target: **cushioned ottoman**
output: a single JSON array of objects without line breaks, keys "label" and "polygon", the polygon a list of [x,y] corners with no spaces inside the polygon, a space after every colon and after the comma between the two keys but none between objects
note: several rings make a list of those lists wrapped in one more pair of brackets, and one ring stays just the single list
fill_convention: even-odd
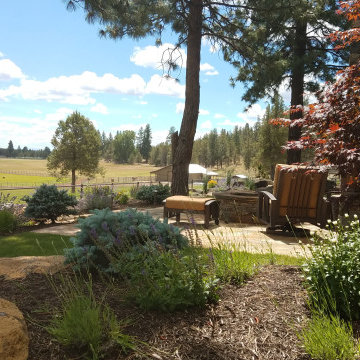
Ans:
[{"label": "cushioned ottoman", "polygon": [[199,213],[204,215],[204,225],[207,229],[211,220],[214,220],[216,225],[220,224],[219,223],[219,205],[217,201],[213,198],[196,198],[185,196],[172,196],[163,201],[164,205],[164,219],[176,216],[176,221],[179,222],[181,213]]}]

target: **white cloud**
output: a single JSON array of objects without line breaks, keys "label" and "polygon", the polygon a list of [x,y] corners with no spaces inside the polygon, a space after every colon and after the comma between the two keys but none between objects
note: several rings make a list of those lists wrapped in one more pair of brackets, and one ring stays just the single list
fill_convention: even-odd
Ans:
[{"label": "white cloud", "polygon": [[35,109],[34,112],[38,114],[42,114],[42,111],[38,109]]},{"label": "white cloud", "polygon": [[[187,60],[186,52],[182,49],[175,49],[175,45],[170,43],[166,43],[159,46],[152,46],[150,45],[143,48],[139,47],[135,47],[132,56],[130,57],[130,61],[139,66],[152,68],[162,70],[166,73],[169,69],[168,64],[169,60],[174,63],[181,68],[186,69],[186,58]],[[207,63],[200,64],[200,71],[205,71],[207,75],[217,75],[218,73],[213,66]]]},{"label": "white cloud", "polygon": [[182,114],[184,110],[185,104],[186,103],[177,103],[176,106],[176,113],[178,114]]},{"label": "white cloud", "polygon": [[[249,125],[250,125],[254,124],[257,120],[259,116],[260,119],[265,113],[265,109],[263,108],[258,104],[254,104],[245,112],[238,113],[237,116],[237,117],[241,118],[243,123],[249,123]],[[229,125],[231,124],[226,124]]]},{"label": "white cloud", "polygon": [[155,131],[152,131],[152,145],[156,145],[162,142],[165,142],[166,140],[166,138],[169,132],[168,130],[159,130]]},{"label": "white cloud", "polygon": [[200,65],[200,71],[205,71],[205,75],[211,76],[218,75],[219,73],[213,66],[207,63],[204,63]]},{"label": "white cloud", "polygon": [[154,94],[174,96],[182,98],[185,98],[185,85],[182,85],[174,79],[170,78],[165,78],[155,74],[151,78],[149,82],[146,85],[145,94]]},{"label": "white cloud", "polygon": [[15,147],[19,146],[22,147],[27,146],[31,148],[42,148],[45,146],[50,146],[51,139],[60,120],[65,120],[67,116],[73,112],[73,109],[65,108],[59,108],[54,113],[50,113],[39,116],[31,117],[0,116],[0,127],[2,131],[0,133],[0,144],[7,144],[10,139],[13,141]]},{"label": "white cloud", "polygon": [[132,115],[131,118],[134,119],[141,119],[142,117],[142,115],[140,114],[136,115]]},{"label": "white cloud", "polygon": [[4,57],[4,55],[1,51],[0,54],[0,58]]},{"label": "white cloud", "polygon": [[105,105],[101,103],[97,103],[95,106],[91,107],[90,111],[95,112],[103,114],[109,114],[108,109]]},{"label": "white cloud", "polygon": [[216,69],[211,65],[207,63],[202,63],[204,64],[200,64],[200,71],[212,71]]},{"label": "white cloud", "polygon": [[138,103],[141,105],[145,105],[149,103],[146,101],[139,101]]},{"label": "white cloud", "polygon": [[151,115],[152,118],[157,118],[159,115],[155,113],[154,113],[152,114]]},{"label": "white cloud", "polygon": [[204,74],[206,75],[211,76],[219,75],[219,72],[216,70],[212,71],[208,71]]},{"label": "white cloud", "polygon": [[129,59],[138,66],[146,67],[150,67],[156,69],[163,69],[163,66],[165,66],[165,71],[169,70],[167,65],[166,67],[166,63],[170,60],[176,64],[180,67],[185,68],[186,64],[186,52],[182,49],[178,49],[174,50],[175,46],[170,43],[166,43],[159,46],[146,46],[145,48],[135,47],[132,55]]},{"label": "white cloud", "polygon": [[199,115],[208,115],[211,113],[207,110],[203,109],[199,109]]},{"label": "white cloud", "polygon": [[177,82],[173,79],[165,79],[158,75],[154,75],[147,84],[140,75],[134,74],[127,78],[119,78],[114,75],[109,73],[99,76],[95,72],[86,71],[79,75],[64,76],[54,77],[44,81],[21,79],[19,86],[12,85],[5,89],[0,89],[0,100],[8,101],[10,97],[18,96],[26,100],[44,100],[48,102],[57,102],[70,104],[83,105],[95,104],[96,100],[92,96],[92,94],[101,93],[110,93],[132,95],[142,96],[145,94],[155,94],[175,96],[184,98],[185,90],[185,86]]},{"label": "white cloud", "polygon": [[244,122],[240,121],[232,121],[228,119],[225,119],[223,122],[219,123],[218,124],[218,125],[223,126],[233,126],[231,127],[238,126],[243,126],[244,124]]},{"label": "white cloud", "polygon": [[1,59],[0,62],[0,81],[6,81],[14,79],[20,79],[24,78],[24,75],[21,69],[14,63],[11,60],[7,59]]},{"label": "white cloud", "polygon": [[213,53],[218,52],[220,50],[220,46],[216,43],[212,42],[211,41],[208,36],[204,36],[203,38],[202,36],[202,45],[206,46],[208,47],[210,52]]},{"label": "white cloud", "polygon": [[[176,113],[178,114],[182,114],[184,110],[185,105],[186,104],[181,102],[176,104]],[[208,115],[211,113],[207,110],[203,109],[199,109],[199,115]]]},{"label": "white cloud", "polygon": [[65,120],[68,116],[74,112],[74,109],[63,107],[62,108],[58,108],[55,112],[56,113],[50,113],[45,115],[45,118],[46,122],[50,122],[56,124],[61,120]]},{"label": "white cloud", "polygon": [[212,123],[209,119],[208,121],[202,122],[200,125],[200,129],[211,129],[213,128]]},{"label": "white cloud", "polygon": [[214,115],[214,118],[219,119],[227,117],[223,114],[217,113]]}]

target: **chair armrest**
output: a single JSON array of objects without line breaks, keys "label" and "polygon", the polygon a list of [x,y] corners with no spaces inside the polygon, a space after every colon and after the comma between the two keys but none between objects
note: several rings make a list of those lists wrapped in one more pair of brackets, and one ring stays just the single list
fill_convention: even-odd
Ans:
[{"label": "chair armrest", "polygon": [[257,215],[259,221],[266,224],[270,224],[272,226],[275,220],[277,219],[278,215],[278,208],[279,204],[278,201],[275,196],[271,193],[267,191],[260,191],[259,194],[258,206]]},{"label": "chair armrest", "polygon": [[273,194],[267,191],[260,191],[259,194],[259,198],[260,196],[262,197],[266,197],[270,200],[272,201],[276,201],[277,200]]}]

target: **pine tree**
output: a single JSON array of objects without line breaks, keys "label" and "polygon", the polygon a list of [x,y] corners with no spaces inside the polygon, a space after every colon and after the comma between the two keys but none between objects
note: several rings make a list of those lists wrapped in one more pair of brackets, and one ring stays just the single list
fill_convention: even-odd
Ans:
[{"label": "pine tree", "polygon": [[144,129],[143,134],[142,144],[140,150],[140,152],[143,158],[144,158],[147,164],[148,161],[150,156],[151,146],[151,140],[152,138],[150,125],[148,124],[147,124]]},{"label": "pine tree", "polygon": [[12,140],[10,140],[8,144],[7,151],[7,155],[5,156],[10,157],[14,157],[14,152],[15,152]]},{"label": "pine tree", "polygon": [[76,176],[76,172],[89,177],[102,171],[99,164],[101,153],[101,138],[91,121],[78,112],[74,112],[73,114],[69,115],[65,121],[61,120],[59,123],[51,142],[54,148],[47,160],[47,166],[49,170],[57,172],[64,176],[70,172],[72,177],[72,192],[75,192]]},{"label": "pine tree", "polygon": [[[138,1],[116,0],[67,0],[68,8],[73,9],[78,5],[84,8],[88,22],[99,21],[104,27],[100,34],[115,39],[127,36],[137,39],[152,35],[158,36],[157,43],[161,44],[161,35],[166,28],[170,28],[178,36],[175,47],[164,65],[170,72],[177,67],[175,59],[180,45],[187,46],[186,71],[185,105],[178,140],[174,141],[177,145],[175,149],[173,159],[172,194],[188,195],[188,168],[191,158],[199,111],[200,95],[199,73],[200,69],[200,55],[202,38],[206,37],[212,44],[217,44],[222,52],[226,55],[232,50],[244,55],[248,51],[249,43],[242,41],[242,32],[246,24],[246,15],[243,11],[251,8],[254,12],[254,7],[246,2],[223,0],[148,0]],[[282,5],[268,7],[267,12],[276,13]],[[245,21],[236,21],[239,16]]]},{"label": "pine tree", "polygon": [[[335,27],[345,28],[349,24],[335,14],[338,2],[334,0],[315,1],[311,0],[296,0],[285,2],[281,0],[248,0],[252,7],[247,12],[248,16],[246,28],[242,33],[242,40],[249,45],[246,53],[239,54],[231,49],[226,53],[226,58],[234,64],[239,70],[237,77],[233,79],[233,84],[237,81],[244,82],[248,87],[242,99],[252,103],[267,96],[274,96],[285,79],[289,80],[291,95],[291,107],[290,118],[293,122],[301,117],[301,107],[303,103],[305,90],[315,91],[318,87],[318,80],[330,81],[347,58],[346,52],[336,53],[333,46],[329,45],[330,40],[328,36]],[[287,163],[300,162],[301,151],[297,149],[289,149],[287,156]],[[289,130],[288,139],[292,141],[300,140],[301,130],[299,126],[291,126]],[[244,13],[240,15],[239,21],[243,23]],[[267,10],[276,7],[277,12]]]},{"label": "pine tree", "polygon": [[282,116],[285,110],[283,100],[278,96],[276,96],[272,105],[267,105],[266,112],[260,122],[259,132],[258,147],[256,158],[257,167],[262,176],[271,176],[273,179],[276,163],[284,163],[286,160],[286,155],[282,147],[286,145],[287,135],[287,129],[281,126],[272,124],[270,123],[271,119],[278,118]]}]

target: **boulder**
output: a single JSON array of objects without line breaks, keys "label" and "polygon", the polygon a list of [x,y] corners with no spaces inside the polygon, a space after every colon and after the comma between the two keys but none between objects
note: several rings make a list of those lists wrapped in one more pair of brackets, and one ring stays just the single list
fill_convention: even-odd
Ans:
[{"label": "boulder", "polygon": [[28,357],[28,351],[29,341],[26,324],[22,314],[16,305],[4,299],[0,298],[0,360],[26,360]]}]

